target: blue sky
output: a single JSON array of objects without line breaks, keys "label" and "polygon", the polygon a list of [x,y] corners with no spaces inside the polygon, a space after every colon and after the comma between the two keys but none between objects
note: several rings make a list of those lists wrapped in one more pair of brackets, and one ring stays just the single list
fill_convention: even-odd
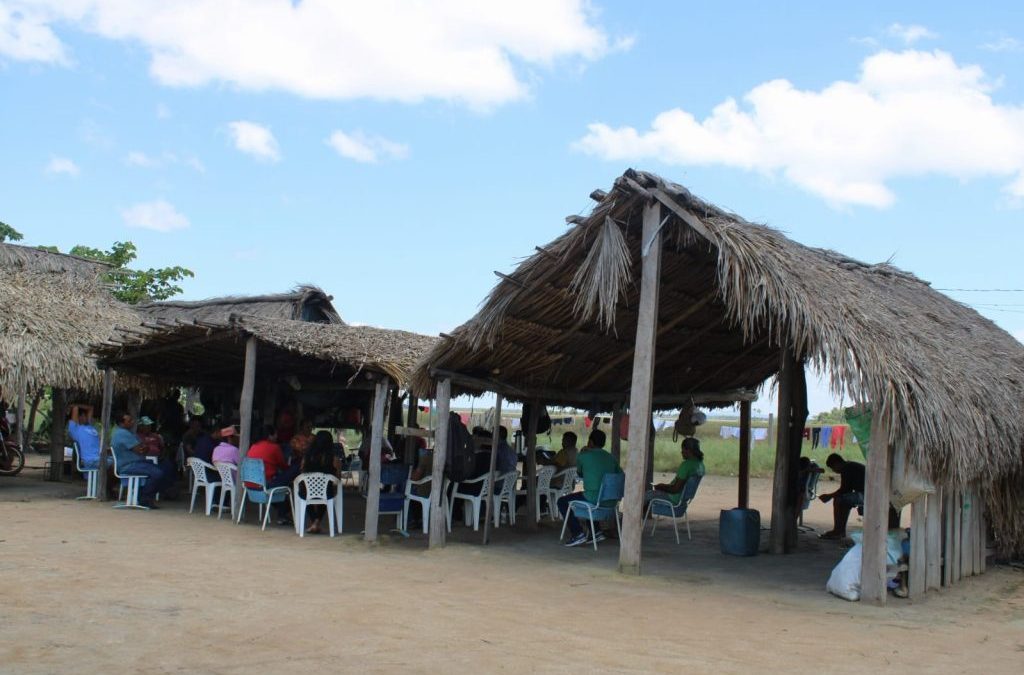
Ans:
[{"label": "blue sky", "polygon": [[[749,219],[779,227],[795,239],[873,262],[889,259],[942,288],[1023,288],[1019,257],[1024,249],[1024,24],[1011,3],[940,7],[935,3],[770,3],[604,2],[430,3],[256,0],[214,3],[95,0],[0,0],[0,148],[0,219],[23,231],[29,244],[109,246],[114,240],[134,240],[143,266],[184,265],[196,271],[183,297],[280,291],[306,281],[326,288],[348,321],[436,333],[468,319],[494,282],[493,270],[509,270],[535,247],[564,232],[564,216],[590,209],[589,194],[632,166],[660,173]],[[952,293],[1018,336],[1024,336],[1024,293]],[[816,408],[831,402],[818,390]]]}]

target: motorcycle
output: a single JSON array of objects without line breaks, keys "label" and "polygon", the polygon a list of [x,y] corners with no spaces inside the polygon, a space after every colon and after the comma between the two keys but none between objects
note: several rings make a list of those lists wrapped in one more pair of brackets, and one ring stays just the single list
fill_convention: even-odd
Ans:
[{"label": "motorcycle", "polygon": [[10,439],[10,430],[5,416],[0,416],[0,475],[15,476],[23,469],[25,461],[24,452],[18,443]]}]

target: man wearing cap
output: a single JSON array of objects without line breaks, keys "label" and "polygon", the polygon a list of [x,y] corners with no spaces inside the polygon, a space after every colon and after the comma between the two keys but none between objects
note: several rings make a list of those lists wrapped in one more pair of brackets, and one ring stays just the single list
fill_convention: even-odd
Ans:
[{"label": "man wearing cap", "polygon": [[154,498],[157,493],[166,494],[174,488],[176,476],[173,464],[166,460],[158,465],[145,460],[145,446],[131,430],[134,423],[134,417],[127,413],[122,415],[111,436],[111,448],[116,458],[119,472],[128,475],[144,475],[146,479],[139,489],[139,505],[155,509]]},{"label": "man wearing cap", "polygon": [[154,421],[147,416],[142,416],[138,421],[138,430],[137,435],[144,448],[143,454],[148,457],[154,457],[159,458],[163,457],[164,451],[164,442],[161,436],[153,430],[154,425]]}]

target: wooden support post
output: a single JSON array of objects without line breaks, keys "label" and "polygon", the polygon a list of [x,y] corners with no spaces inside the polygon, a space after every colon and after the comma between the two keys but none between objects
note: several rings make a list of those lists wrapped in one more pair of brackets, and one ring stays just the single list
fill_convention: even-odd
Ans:
[{"label": "wooden support post", "polygon": [[481,494],[487,507],[486,511],[487,517],[485,521],[482,542],[488,545],[490,536],[491,522],[496,511],[494,502],[495,488],[497,447],[500,441],[501,412],[502,408],[502,394],[496,394],[492,427],[491,449],[489,467],[489,487],[486,495]]},{"label": "wooden support post", "polygon": [[952,552],[954,536],[953,527],[953,515],[954,492],[949,488],[943,488],[942,495],[942,520],[943,534],[942,557],[942,586],[947,587],[952,586],[954,581],[953,576]]},{"label": "wooden support post", "polygon": [[941,563],[942,551],[942,527],[941,516],[943,499],[941,489],[937,487],[935,492],[927,496],[927,512],[925,525],[926,533],[926,562],[925,591],[938,590],[942,584],[942,567]]},{"label": "wooden support post", "polygon": [[961,577],[964,578],[973,575],[972,515],[974,506],[973,501],[973,493],[968,490],[962,493],[961,522],[961,540],[960,544],[961,560]]},{"label": "wooden support post", "polygon": [[[25,412],[27,395],[27,381],[19,365],[18,398],[16,412],[17,419],[18,443],[23,452],[27,452],[31,434],[26,432],[26,416]],[[50,419],[57,419],[52,414]],[[6,411],[0,411],[1,414]]]},{"label": "wooden support post", "polygon": [[927,495],[922,495],[912,502],[911,513],[911,527],[909,573],[909,593],[911,598],[918,598],[924,595],[926,588],[927,560],[927,528],[926,524],[927,514]]},{"label": "wooden support post", "polygon": [[[539,521],[539,513],[537,507],[537,476],[536,453],[536,438],[540,412],[542,405],[539,400],[534,400],[531,405],[529,418],[525,422],[525,445],[526,457],[525,461],[527,501],[527,529],[536,529]],[[550,510],[552,505],[548,504]]]},{"label": "wooden support post", "polygon": [[376,382],[375,393],[371,415],[371,437],[364,534],[366,542],[376,543],[378,532],[381,467],[381,452],[386,422],[385,418],[389,381],[386,376]]},{"label": "wooden support post", "polygon": [[[612,432],[610,442],[610,451],[614,458],[621,464],[621,429],[623,410],[623,406],[617,403],[613,408],[612,415]],[[548,508],[554,508],[550,504]]]},{"label": "wooden support post", "polygon": [[749,487],[751,440],[751,402],[743,400],[740,404],[740,430],[738,484],[738,507],[744,509],[749,508]]},{"label": "wooden support post", "polygon": [[985,517],[985,511],[982,504],[979,504],[978,515],[978,531],[979,557],[977,561],[977,569],[979,574],[985,573],[987,568],[987,521]]},{"label": "wooden support post", "polygon": [[66,404],[66,390],[55,387],[52,390],[52,399],[50,445],[50,468],[48,480],[53,481],[61,480],[63,471],[66,428],[65,414]]},{"label": "wooden support post", "polygon": [[877,400],[874,405],[870,439],[870,450],[867,457],[866,480],[864,500],[863,552],[861,572],[861,601],[884,606],[887,596],[886,575],[888,520],[890,500],[891,451],[888,431],[889,417],[888,412]]},{"label": "wooden support post", "polygon": [[[257,340],[255,336],[249,336],[246,341],[242,388],[239,403],[239,468],[246,457],[252,441],[252,430],[253,402],[255,391],[257,356]],[[237,509],[240,509],[244,495],[244,487],[234,490],[232,496]]]},{"label": "wooden support post", "polygon": [[622,528],[620,545],[619,572],[638,576],[641,572],[642,514],[647,486],[644,481],[647,474],[647,449],[651,440],[652,393],[657,333],[662,249],[661,222],[661,208],[657,202],[644,207],[641,245],[642,269],[630,398],[629,442],[632,450],[626,469],[624,498],[622,502]]},{"label": "wooden support post", "polygon": [[768,417],[766,439],[769,444],[775,444],[775,420],[774,413],[769,413]]},{"label": "wooden support post", "polygon": [[[415,467],[418,462],[416,447],[417,439],[413,436],[407,436],[405,440],[405,449],[403,455],[404,463],[408,466]],[[418,398],[410,392],[408,394],[408,407],[406,419],[406,427],[413,428],[418,425]]]},{"label": "wooden support post", "polygon": [[769,540],[769,552],[775,554],[785,553],[786,524],[787,520],[786,498],[788,488],[790,452],[789,448],[792,389],[796,363],[787,344],[783,349],[780,368],[777,378],[778,384],[778,420],[775,464],[773,478],[772,507]]},{"label": "wooden support post", "polygon": [[952,578],[954,583],[960,582],[962,575],[961,550],[962,520],[962,492],[956,491],[953,497],[953,507],[951,513],[951,518],[953,522],[953,540],[950,552],[952,559]]},{"label": "wooden support post", "polygon": [[136,389],[128,390],[127,399],[127,404],[128,412],[133,418],[132,432],[137,434],[138,420],[141,412],[142,396],[142,392]]},{"label": "wooden support post", "polygon": [[429,548],[438,548],[444,545],[446,533],[446,514],[444,494],[445,487],[444,470],[448,446],[450,402],[451,380],[446,378],[438,381],[436,387],[436,399],[432,410],[436,411],[431,489],[431,502],[429,532]]},{"label": "wooden support post", "polygon": [[108,478],[107,461],[111,436],[111,424],[113,392],[114,373],[110,367],[105,367],[103,375],[103,388],[100,423],[100,450],[98,478],[98,496],[101,501],[108,501]]}]

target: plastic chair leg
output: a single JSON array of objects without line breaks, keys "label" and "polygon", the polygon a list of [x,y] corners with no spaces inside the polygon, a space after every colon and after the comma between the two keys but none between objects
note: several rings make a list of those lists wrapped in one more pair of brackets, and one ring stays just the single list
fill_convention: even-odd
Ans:
[{"label": "plastic chair leg", "polygon": [[266,526],[270,516],[271,508],[270,509],[271,504],[268,502],[263,510],[263,515],[262,522],[261,531],[265,531]]},{"label": "plastic chair leg", "polygon": [[193,513],[197,494],[198,490],[198,483],[193,485],[191,493],[191,499],[189,513]]},{"label": "plastic chair leg", "polygon": [[329,533],[331,537],[335,537],[335,512],[334,501],[332,498],[326,508],[328,519],[329,529]]},{"label": "plastic chair leg", "polygon": [[339,489],[336,497],[333,501],[332,507],[335,514],[335,527],[337,534],[341,535],[343,532],[343,496],[339,486]]},{"label": "plastic chair leg", "polygon": [[563,519],[563,525],[561,529],[560,538],[559,536],[559,541],[563,541],[568,522],[568,517],[567,517]]},{"label": "plastic chair leg", "polygon": [[407,497],[404,503],[402,512],[400,530],[405,531],[407,530],[409,507],[410,499]]},{"label": "plastic chair leg", "polygon": [[672,518],[675,534],[675,536],[678,546],[680,543],[678,528],[678,518]]},{"label": "plastic chair leg", "polygon": [[306,515],[307,511],[307,505],[304,501],[297,497],[293,501],[293,521],[296,532],[301,538],[304,537]]},{"label": "plastic chair leg", "polygon": [[596,552],[598,548],[597,545],[596,531],[592,513],[588,513],[589,524],[590,522],[591,537],[594,551]]},{"label": "plastic chair leg", "polygon": [[[222,486],[219,497],[218,504],[218,521],[222,518],[225,495],[231,489],[227,489]],[[233,505],[233,500],[231,501],[232,505]],[[232,512],[232,516],[234,515]]]},{"label": "plastic chair leg", "polygon": [[690,541],[692,541],[692,537],[690,529],[690,525],[688,519],[688,514],[684,514],[684,518],[686,526],[687,534],[689,542]]},{"label": "plastic chair leg", "polygon": [[205,514],[206,516],[210,516],[212,511],[213,495],[213,490],[208,484],[205,489],[205,499],[206,503]]}]

